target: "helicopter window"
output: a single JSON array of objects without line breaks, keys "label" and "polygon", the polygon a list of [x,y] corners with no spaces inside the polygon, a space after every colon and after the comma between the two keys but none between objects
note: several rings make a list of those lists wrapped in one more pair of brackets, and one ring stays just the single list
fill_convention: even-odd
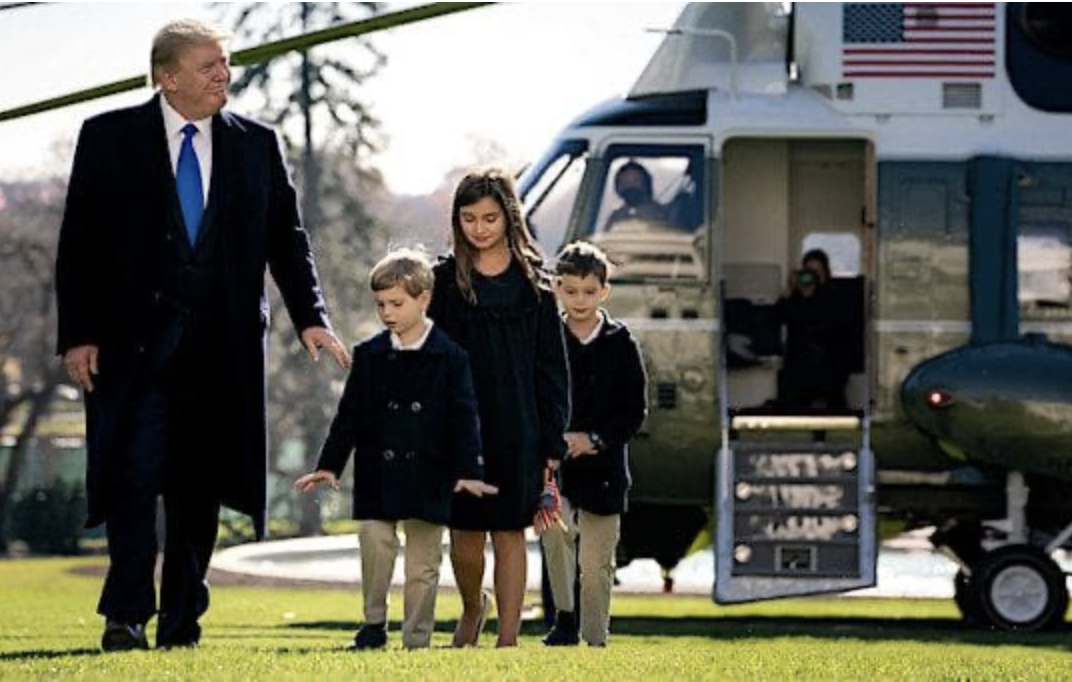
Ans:
[{"label": "helicopter window", "polygon": [[696,232],[704,218],[703,173],[703,148],[699,146],[660,146],[616,145],[609,149],[595,220],[592,226],[592,240],[600,245],[619,265],[618,278],[649,278],[702,279],[704,270],[702,255]]},{"label": "helicopter window", "polygon": [[1072,89],[1060,85],[1072,79],[1072,7],[1067,3],[1031,3],[1007,3],[1005,61],[1010,83],[1020,98],[1030,106],[1047,112],[1064,113],[1072,112]]},{"label": "helicopter window", "polygon": [[587,156],[585,144],[561,148],[560,152],[534,171],[539,177],[523,180],[524,208],[527,224],[546,254],[556,254],[564,244],[565,238],[581,180],[584,174]]},{"label": "helicopter window", "polygon": [[1018,276],[1018,299],[1022,316],[1026,319],[1049,319],[1053,317],[1067,318],[1072,306],[1072,227],[1066,224],[1020,224],[1017,244]]},{"label": "helicopter window", "polygon": [[1065,3],[1051,4],[1034,2],[1023,4],[1020,14],[1020,25],[1025,35],[1044,52],[1059,58],[1072,59],[1072,9]]},{"label": "helicopter window", "polygon": [[830,268],[832,277],[857,277],[860,273],[861,247],[859,238],[855,234],[840,232],[814,232],[805,236],[802,242],[801,253],[806,253],[814,249],[820,249],[826,253],[830,260]]}]

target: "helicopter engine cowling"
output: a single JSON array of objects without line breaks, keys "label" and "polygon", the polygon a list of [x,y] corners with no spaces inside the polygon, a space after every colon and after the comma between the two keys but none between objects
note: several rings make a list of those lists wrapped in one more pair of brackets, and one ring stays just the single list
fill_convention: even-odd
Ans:
[{"label": "helicopter engine cowling", "polygon": [[1029,335],[1017,341],[965,346],[925,361],[912,370],[902,384],[901,397],[905,413],[917,428],[934,439],[953,458],[1072,481],[1072,348],[1051,343],[1037,335]]}]

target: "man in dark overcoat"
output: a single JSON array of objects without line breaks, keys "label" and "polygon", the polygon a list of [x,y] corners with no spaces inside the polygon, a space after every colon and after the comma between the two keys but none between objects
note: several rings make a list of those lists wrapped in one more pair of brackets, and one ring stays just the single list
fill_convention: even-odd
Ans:
[{"label": "man in dark overcoat", "polygon": [[265,358],[269,311],[264,290],[265,273],[270,270],[304,346],[315,360],[323,348],[344,368],[350,359],[330,327],[319,280],[276,134],[260,123],[223,110],[231,75],[222,32],[199,21],[183,20],[170,23],[156,35],[151,54],[152,80],[159,92],[144,105],[104,113],[86,121],[79,136],[60,236],[57,262],[58,348],[71,379],[86,391],[88,527],[106,523],[110,563],[98,609],[107,620],[101,646],[106,650],[146,648],[145,623],[158,612],[154,580],[157,499],[164,497],[165,541],[157,639],[161,647],[196,645],[200,636],[199,618],[208,607],[207,568],[215,542],[220,504],[252,516],[257,537],[265,533],[267,452]]}]

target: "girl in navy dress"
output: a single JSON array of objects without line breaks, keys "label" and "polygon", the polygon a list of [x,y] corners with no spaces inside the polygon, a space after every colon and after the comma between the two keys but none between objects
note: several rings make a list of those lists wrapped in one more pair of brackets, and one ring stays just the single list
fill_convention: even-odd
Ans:
[{"label": "girl in navy dress", "polygon": [[499,490],[498,496],[479,499],[459,495],[451,510],[452,562],[464,609],[454,636],[454,646],[475,645],[486,617],[487,597],[482,592],[485,540],[490,532],[494,555],[494,583],[499,625],[498,646],[516,646],[526,582],[525,528],[533,522],[543,485],[543,472],[550,462],[560,460],[565,451],[564,433],[569,413],[568,374],[562,325],[539,251],[524,222],[513,179],[499,169],[469,173],[457,186],[452,206],[452,254],[436,265],[434,294],[428,315],[469,354],[481,425],[486,482]]}]

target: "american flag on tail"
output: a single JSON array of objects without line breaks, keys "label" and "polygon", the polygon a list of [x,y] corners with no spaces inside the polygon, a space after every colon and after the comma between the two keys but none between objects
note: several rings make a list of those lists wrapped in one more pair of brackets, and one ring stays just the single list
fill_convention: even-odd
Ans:
[{"label": "american flag on tail", "polygon": [[996,3],[846,3],[843,7],[843,29],[842,72],[845,79],[876,78],[934,78],[989,79],[995,76]]}]

